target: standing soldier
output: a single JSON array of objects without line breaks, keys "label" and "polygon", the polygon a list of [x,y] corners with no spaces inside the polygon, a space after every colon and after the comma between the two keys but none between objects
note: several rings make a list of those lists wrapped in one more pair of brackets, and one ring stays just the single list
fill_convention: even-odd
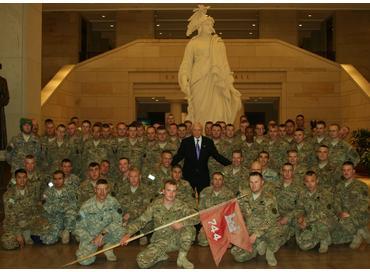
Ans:
[{"label": "standing soldier", "polygon": [[269,129],[268,134],[268,138],[266,138],[265,151],[269,152],[269,164],[271,168],[272,169],[277,172],[280,171],[280,170],[286,159],[286,153],[289,149],[289,146],[287,142],[286,142],[278,136],[278,129],[277,125],[272,125]]},{"label": "standing soldier", "polygon": [[285,135],[284,140],[290,145],[292,145],[294,141],[295,123],[293,120],[289,119],[285,121]]},{"label": "standing soldier", "polygon": [[58,241],[59,235],[62,239],[62,243],[65,244],[69,243],[70,239],[70,233],[74,231],[75,227],[77,212],[77,201],[76,196],[70,188],[65,185],[64,181],[65,175],[61,170],[58,170],[53,173],[53,185],[46,189],[43,195],[43,205],[45,216],[48,220],[49,224],[51,225],[47,233],[44,234],[41,238],[45,244],[53,244]]},{"label": "standing soldier", "polygon": [[[216,148],[218,152],[218,153],[227,158],[227,150],[226,148],[228,144],[225,140],[222,139],[222,130],[221,125],[216,123],[212,125],[212,139]],[[214,158],[212,156],[208,161],[209,172],[211,176],[214,172],[221,172],[224,166]]]},{"label": "standing soldier", "polygon": [[[219,172],[216,172],[212,174],[211,186],[204,188],[200,194],[199,210],[201,210],[209,208],[221,203],[231,200],[235,196],[231,190],[224,186],[224,178],[223,174]],[[199,232],[198,237],[198,244],[201,246],[208,246],[208,242],[202,226]]]},{"label": "standing soldier", "polygon": [[47,174],[50,174],[59,169],[62,160],[67,158],[71,158],[72,152],[72,148],[68,141],[65,139],[66,127],[62,124],[61,124],[57,126],[55,134],[56,134],[56,140],[53,141],[46,145],[45,146],[44,154],[47,161],[48,168],[47,169]]},{"label": "standing soldier", "polygon": [[154,163],[156,160],[156,154],[153,150],[155,149],[157,144],[156,137],[156,130],[153,126],[149,126],[146,131],[146,136],[147,140],[146,142],[142,168],[142,172],[146,172],[147,170],[152,168]]},{"label": "standing soldier", "polygon": [[[103,179],[99,179],[96,183],[94,190],[95,190],[95,195],[87,200],[82,206],[79,212],[77,219],[75,233],[79,236],[80,242],[79,247],[76,253],[77,258],[87,256],[97,251],[98,248],[104,245],[103,248],[107,248],[118,242],[123,233],[122,222],[122,210],[117,200],[113,197],[109,195],[109,186],[107,181]],[[105,252],[104,253],[108,261],[116,261],[117,259],[112,249]],[[95,261],[95,257],[93,257],[80,262],[81,265],[90,265]]]},{"label": "standing soldier", "polygon": [[41,166],[42,171],[47,172],[48,170],[47,151],[49,147],[49,145],[55,142],[56,138],[54,121],[51,119],[46,119],[44,122],[45,131],[44,135],[40,137],[41,150],[41,154],[42,158],[41,159],[41,163],[40,168]]},{"label": "standing soldier", "polygon": [[[177,182],[177,189],[176,198],[188,204],[190,208],[191,207],[197,208],[197,202],[196,204],[197,199],[193,199],[195,198],[193,196],[194,192],[189,182],[183,179],[182,178],[182,168],[179,164],[172,166],[171,175],[172,179]],[[163,187],[164,189],[164,185],[163,183]]]},{"label": "standing soldier", "polygon": [[279,177],[278,173],[269,167],[269,153],[266,151],[261,151],[260,153],[259,151],[258,159],[257,159],[260,163],[262,167],[262,174],[265,182],[277,184]]},{"label": "standing soldier", "polygon": [[342,166],[342,170],[343,180],[336,186],[335,195],[335,211],[338,218],[338,222],[335,229],[332,234],[334,244],[339,244],[351,242],[350,248],[357,249],[361,244],[364,239],[370,245],[370,237],[368,227],[369,214],[368,211],[368,189],[366,184],[354,178],[355,174],[354,163],[350,161],[345,161]]},{"label": "standing soldier", "polygon": [[80,208],[82,204],[89,199],[94,196],[96,183],[100,178],[100,165],[95,162],[91,162],[88,168],[88,178],[81,183],[78,190],[78,196],[79,206]]},{"label": "standing soldier", "polygon": [[329,150],[329,159],[335,166],[340,167],[346,161],[352,161],[355,167],[359,163],[360,157],[356,150],[347,142],[341,139],[339,134],[340,126],[337,124],[331,124],[329,127],[329,138],[328,142]]},{"label": "standing soldier", "polygon": [[111,152],[112,158],[111,158],[113,174],[115,175],[119,175],[119,167],[118,165],[119,159],[123,157],[126,151],[126,146],[121,144],[127,140],[125,140],[127,136],[127,126],[124,122],[120,122],[116,124],[116,131],[117,135],[113,139],[111,144],[112,154]]},{"label": "standing soldier", "polygon": [[305,135],[303,130],[298,128],[294,133],[294,140],[292,144],[291,143],[291,148],[297,150],[298,157],[300,162],[305,162],[305,165],[306,163],[308,167],[311,167],[315,160],[314,153],[314,147],[310,142],[305,140]]},{"label": "standing soldier", "polygon": [[250,236],[250,242],[253,244],[252,253],[236,246],[231,249],[231,253],[237,262],[245,262],[257,256],[257,252],[260,255],[266,255],[266,259],[269,266],[277,266],[277,261],[274,254],[278,251],[284,240],[281,226],[276,223],[279,216],[278,208],[276,198],[272,195],[264,190],[263,186],[264,183],[262,174],[253,171],[250,175],[249,180],[250,189],[245,197],[239,200],[241,208]]},{"label": "standing soldier", "polygon": [[249,168],[252,162],[257,159],[259,153],[257,144],[254,141],[254,131],[253,127],[247,127],[245,131],[245,141],[243,141],[241,145],[241,149],[243,153],[245,167]]},{"label": "standing soldier", "polygon": [[222,173],[224,177],[225,181],[225,185],[228,189],[232,191],[235,196],[239,193],[239,191],[240,183],[244,183],[249,177],[249,172],[247,168],[243,164],[243,156],[241,150],[234,150],[232,153],[232,164],[224,167]]},{"label": "standing soldier", "polygon": [[311,143],[314,147],[314,150],[316,150],[322,145],[327,145],[328,141],[328,139],[326,131],[326,125],[325,121],[319,120],[321,121],[317,121],[316,126],[316,130],[315,135],[313,135],[311,139]]},{"label": "standing soldier", "polygon": [[307,171],[304,180],[306,189],[301,192],[298,198],[297,205],[297,219],[298,227],[296,233],[296,240],[299,247],[303,250],[308,250],[313,248],[318,244],[320,244],[319,253],[325,253],[328,251],[328,247],[332,241],[330,233],[334,226],[335,222],[333,199],[332,193],[324,188],[318,186],[318,180],[315,172],[311,171]]},{"label": "standing soldier", "polygon": [[119,194],[121,190],[127,186],[129,182],[128,181],[128,177],[130,165],[130,162],[128,158],[123,157],[118,160],[119,162],[119,171],[118,175],[114,181],[114,183],[112,189],[112,195],[115,196]]},{"label": "standing soldier", "polygon": [[38,206],[36,197],[31,187],[28,186],[27,172],[23,169],[19,169],[15,171],[16,185],[8,189],[3,196],[4,209],[5,217],[3,223],[3,228],[4,232],[0,239],[2,247],[9,250],[11,249],[22,248],[26,245],[30,245],[33,244],[33,240],[31,239],[31,235],[39,235],[43,234],[44,229],[47,225],[46,221],[43,220],[38,212]]},{"label": "standing soldier", "polygon": [[24,163],[24,159],[27,155],[31,155],[35,156],[37,162],[41,157],[41,146],[39,140],[32,133],[32,119],[20,118],[20,128],[21,132],[16,136],[12,137],[7,147],[6,158],[7,162],[11,165],[11,171],[13,174],[15,170],[22,168]]},{"label": "standing soldier", "polygon": [[[136,259],[140,268],[149,268],[157,263],[168,259],[167,252],[179,251],[177,261],[177,266],[184,269],[194,268],[194,266],[187,258],[187,254],[190,249],[191,245],[195,238],[196,231],[194,225],[199,222],[198,216],[195,216],[183,222],[177,222],[166,228],[153,233],[150,244],[146,249],[139,253]],[[121,238],[121,245],[126,245],[129,237],[144,227],[148,223],[153,221],[155,229],[156,228],[195,213],[196,211],[180,200],[176,199],[177,183],[171,179],[165,182],[163,198],[156,199],[151,203],[143,214],[136,220],[127,226],[127,234]]]},{"label": "standing soldier", "polygon": [[76,175],[80,176],[81,170],[81,157],[82,153],[81,138],[81,133],[77,128],[76,124],[74,122],[70,122],[67,126],[67,136],[68,142],[71,148],[70,160],[73,162],[73,173]]},{"label": "standing soldier", "polygon": [[295,182],[299,185],[303,185],[304,183],[304,178],[305,174],[307,171],[308,170],[306,165],[304,162],[300,162],[298,156],[298,152],[295,150],[290,150],[286,153],[288,154],[287,159],[289,163],[293,165],[294,178]]},{"label": "standing soldier", "polygon": [[178,127],[176,123],[171,123],[168,128],[169,142],[173,143],[176,147],[176,151],[178,149],[180,145],[180,141],[178,137],[177,130],[178,132]]}]

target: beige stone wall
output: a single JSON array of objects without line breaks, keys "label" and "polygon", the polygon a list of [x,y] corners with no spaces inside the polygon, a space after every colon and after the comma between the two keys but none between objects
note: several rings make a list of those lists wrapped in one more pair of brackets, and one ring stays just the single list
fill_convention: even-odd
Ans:
[{"label": "beige stone wall", "polygon": [[[293,118],[300,113],[305,114],[306,120],[317,119],[323,119],[329,122],[349,122],[351,127],[365,125],[360,119],[351,123],[352,118],[356,113],[347,118],[345,112],[341,115],[343,96],[347,91],[342,92],[342,69],[340,65],[278,40],[225,40],[230,65],[235,74],[235,86],[242,94],[243,99],[250,97],[280,97],[280,121],[284,121],[288,118]],[[126,45],[79,64],[71,71],[71,79],[66,80],[74,84],[68,84],[69,94],[81,94],[75,96],[75,104],[79,110],[71,111],[55,111],[53,115],[55,119],[68,119],[73,111],[83,119],[87,118],[93,121],[133,121],[136,117],[136,97],[163,97],[171,103],[184,99],[184,95],[180,92],[177,82],[177,72],[180,65],[187,40],[138,40]],[[352,86],[349,96],[354,98],[360,91],[358,86]],[[362,121],[369,119],[370,114],[365,112]],[[364,105],[370,106],[369,98],[363,100]],[[44,118],[49,116],[48,110],[43,110]],[[60,87],[56,93],[64,88]]]},{"label": "beige stone wall", "polygon": [[117,47],[137,39],[150,39],[154,38],[154,22],[153,11],[145,11],[133,10],[131,11],[118,11],[116,17],[116,45]]},{"label": "beige stone wall", "polygon": [[335,19],[336,19],[336,58],[337,62],[345,64],[352,64],[361,72],[368,81],[370,81],[370,10],[365,11],[337,11]]},{"label": "beige stone wall", "polygon": [[80,43],[80,15],[76,12],[44,12],[42,20],[42,86],[45,86],[64,64],[74,64],[79,61]]},{"label": "beige stone wall", "polygon": [[294,45],[298,44],[297,14],[297,10],[261,10],[259,14],[259,39],[279,39]]},{"label": "beige stone wall", "polygon": [[21,117],[40,118],[40,107],[41,71],[41,4],[0,4],[0,61],[3,67],[0,71],[0,75],[7,79],[10,97],[10,101],[8,105],[5,109],[7,126],[7,132],[8,140],[19,132],[19,120]]}]

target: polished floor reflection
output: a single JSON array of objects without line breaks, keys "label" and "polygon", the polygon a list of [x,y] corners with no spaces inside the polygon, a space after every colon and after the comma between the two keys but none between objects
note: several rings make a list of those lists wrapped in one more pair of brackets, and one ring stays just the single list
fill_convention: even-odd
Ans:
[{"label": "polished floor reflection", "polygon": [[[282,247],[276,255],[278,262],[278,268],[370,268],[370,245],[363,243],[359,249],[355,250],[348,249],[348,245],[342,245],[330,246],[328,254],[319,254],[316,249],[305,252],[299,250],[295,242],[292,242]],[[51,246],[39,246],[41,245],[27,246],[21,250],[16,250],[10,251],[0,250],[0,268],[59,268],[63,265],[74,260],[74,254],[77,247],[76,242],[69,245],[58,244]],[[117,262],[107,262],[104,255],[99,255],[95,263],[88,268],[103,268],[107,269],[122,268],[138,268],[135,260],[136,256],[144,247],[140,246],[136,240],[124,248],[120,247],[115,250],[118,260]],[[205,248],[193,245],[188,257],[195,264],[195,268],[207,268],[212,269],[216,268],[212,258],[211,253],[208,247]],[[221,262],[219,268],[268,268],[264,256],[260,256],[246,263],[237,263],[233,260],[229,249]],[[153,268],[176,268],[176,253],[169,253],[170,257],[167,261],[159,263]],[[83,268],[78,265],[74,265],[69,268]]]}]

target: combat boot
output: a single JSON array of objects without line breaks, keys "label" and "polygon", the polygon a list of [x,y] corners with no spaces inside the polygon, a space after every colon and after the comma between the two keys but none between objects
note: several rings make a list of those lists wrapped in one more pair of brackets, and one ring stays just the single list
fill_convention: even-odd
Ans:
[{"label": "combat boot", "polygon": [[148,244],[148,240],[146,236],[145,236],[139,239],[139,245],[143,246]]},{"label": "combat boot", "polygon": [[369,244],[370,244],[370,238],[369,229],[368,231],[367,227],[365,227],[363,228],[358,231],[362,238]]},{"label": "combat boot", "polygon": [[25,230],[27,231],[23,231],[22,235],[23,235],[25,242],[25,244],[29,245],[33,245],[34,243],[32,239],[31,238],[31,234],[30,230]]},{"label": "combat boot", "polygon": [[273,252],[268,248],[266,250],[266,259],[269,266],[275,266],[277,265],[277,261]]},{"label": "combat boot", "polygon": [[177,260],[177,266],[180,268],[189,269],[193,269],[194,267],[193,263],[192,263],[186,258],[187,252],[179,252]]},{"label": "combat boot", "polygon": [[354,237],[350,245],[348,246],[352,249],[356,249],[359,248],[361,244],[363,239],[360,233],[360,230],[359,230]]},{"label": "combat boot", "polygon": [[[117,261],[117,258],[115,254],[114,253],[113,249],[109,250],[104,252],[104,253],[108,261],[112,261],[113,262]],[[105,249],[111,246],[111,244],[107,244],[102,248]]]},{"label": "combat boot", "polygon": [[70,241],[70,234],[68,230],[63,230],[61,237],[62,239],[62,244],[68,244]]},{"label": "combat boot", "polygon": [[321,241],[320,242],[319,253],[327,253],[328,249],[328,245],[329,246],[327,242],[323,240]]},{"label": "combat boot", "polygon": [[264,255],[266,254],[267,246],[266,242],[264,241],[262,241],[258,243],[257,247],[257,251],[260,256]]}]

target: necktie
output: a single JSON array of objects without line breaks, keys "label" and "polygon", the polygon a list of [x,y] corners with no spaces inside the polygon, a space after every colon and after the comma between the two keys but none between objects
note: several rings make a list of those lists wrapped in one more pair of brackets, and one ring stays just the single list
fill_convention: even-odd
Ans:
[{"label": "necktie", "polygon": [[196,139],[197,143],[196,141],[196,152],[197,158],[199,161],[200,154],[200,150],[199,139]]}]

